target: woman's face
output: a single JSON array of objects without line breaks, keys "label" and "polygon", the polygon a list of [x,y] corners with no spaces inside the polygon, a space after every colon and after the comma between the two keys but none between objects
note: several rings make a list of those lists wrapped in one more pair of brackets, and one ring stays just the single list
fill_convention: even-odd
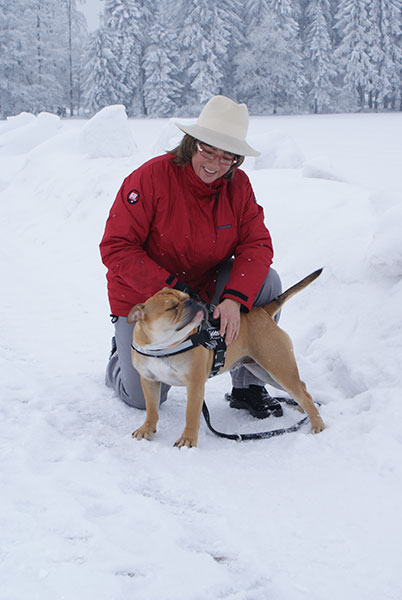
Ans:
[{"label": "woman's face", "polygon": [[213,147],[201,142],[197,142],[197,149],[192,158],[192,167],[199,178],[205,183],[210,184],[227,173],[234,162],[234,155],[228,152]]}]

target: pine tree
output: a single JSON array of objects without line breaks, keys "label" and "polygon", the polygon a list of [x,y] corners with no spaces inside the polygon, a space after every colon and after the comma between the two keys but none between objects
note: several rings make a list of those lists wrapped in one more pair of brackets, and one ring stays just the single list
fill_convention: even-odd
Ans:
[{"label": "pine tree", "polygon": [[298,40],[299,30],[298,20],[300,16],[300,5],[299,0],[271,0],[271,5],[273,12],[278,16],[278,21],[281,25],[288,33],[289,39],[293,37]]},{"label": "pine tree", "polygon": [[115,54],[114,45],[115,37],[102,23],[99,29],[92,33],[90,37],[86,53],[85,66],[83,70],[83,74],[85,82],[83,86],[84,104],[85,108],[91,113],[95,112],[108,105],[121,103],[123,98],[127,95],[129,90],[123,84],[123,74]]},{"label": "pine tree", "polygon": [[24,55],[21,43],[23,28],[23,8],[21,3],[17,1],[12,5],[6,0],[0,0],[0,119],[15,114],[24,110],[29,110],[26,106],[26,98],[24,93],[27,87],[26,74],[23,69],[24,61]]},{"label": "pine tree", "polygon": [[371,61],[375,68],[372,83],[372,91],[369,98],[369,108],[377,108],[381,101],[385,109],[391,106],[394,110],[401,93],[402,56],[401,41],[402,9],[402,0],[371,0],[369,7],[369,16],[371,24],[370,36],[371,42],[369,53]]},{"label": "pine tree", "polygon": [[126,105],[127,113],[131,116],[140,116],[145,113],[144,96],[144,84],[143,59],[148,36],[150,14],[147,2],[142,3],[137,0],[105,0],[104,18],[105,26],[108,30],[112,40],[115,58],[118,63],[121,73],[121,80],[117,83],[123,86],[128,92],[121,97],[121,102]]},{"label": "pine tree", "polygon": [[76,0],[63,0],[60,4],[60,19],[61,23],[65,22],[65,42],[67,50],[67,76],[63,78],[65,100],[65,104],[69,106],[70,115],[74,115],[74,107],[79,113],[80,103],[80,75],[82,48],[86,43],[88,35],[85,17],[78,10],[76,4]]},{"label": "pine tree", "polygon": [[330,8],[328,0],[311,0],[306,8],[307,21],[305,33],[305,44],[306,70],[308,82],[308,95],[315,113],[319,112],[324,108],[330,108],[331,104],[331,97],[334,91],[333,79],[335,78],[336,72],[332,64],[332,46],[328,28],[327,18],[330,13]]},{"label": "pine tree", "polygon": [[245,44],[244,0],[220,0],[217,9],[220,20],[224,23],[227,32],[225,50],[222,60],[223,79],[222,84],[222,93],[236,101],[238,98],[235,81],[236,61],[236,57],[242,50]]},{"label": "pine tree", "polygon": [[[292,86],[292,90],[289,89],[291,96],[296,103],[296,106],[300,107],[304,98],[304,92],[307,82],[304,73],[303,54],[298,21],[300,14],[300,5],[299,0],[271,0],[273,9],[279,29],[285,41],[291,50],[291,54],[289,55],[289,59],[293,77]],[[285,104],[288,95],[285,92],[282,96]]]},{"label": "pine tree", "polygon": [[368,15],[369,0],[341,0],[336,17],[336,27],[341,37],[341,42],[335,53],[338,63],[338,69],[343,78],[346,90],[357,95],[359,108],[364,108],[366,101],[367,95],[372,89],[372,82],[375,77],[375,70],[370,59],[370,30],[371,26]]},{"label": "pine tree", "polygon": [[34,46],[33,92],[35,113],[44,110],[54,112],[66,103],[64,82],[67,71],[67,62],[66,19],[60,18],[61,5],[50,0],[37,0],[30,5],[32,22],[35,41]]},{"label": "pine tree", "polygon": [[150,29],[148,41],[148,45],[145,50],[143,65],[145,78],[144,87],[144,98],[147,114],[153,116],[166,117],[175,113],[182,90],[182,85],[178,79],[178,69],[171,57],[174,53],[173,49],[177,43],[175,29],[172,25],[172,19],[165,2],[161,1],[154,16],[154,22]]},{"label": "pine tree", "polygon": [[245,33],[246,41],[249,41],[253,31],[260,26],[263,21],[273,13],[270,6],[270,0],[246,0],[244,13]]},{"label": "pine tree", "polygon": [[196,0],[191,0],[187,9],[187,15],[184,21],[183,28],[179,35],[179,48],[182,55],[182,68],[185,75],[183,83],[186,91],[186,101],[189,106],[194,105],[199,112],[199,105],[205,103],[212,95],[221,93],[222,89],[224,76],[223,69],[229,37],[228,31],[225,24],[214,0],[205,0],[202,4]]},{"label": "pine tree", "polygon": [[238,56],[237,61],[236,79],[238,83],[240,98],[246,103],[253,114],[262,114],[268,110],[272,110],[275,114],[279,107],[288,111],[301,106],[303,99],[303,89],[306,83],[303,73],[299,45],[292,45],[293,37],[289,29],[284,28],[275,14],[270,12],[258,26],[253,29],[246,47]]}]

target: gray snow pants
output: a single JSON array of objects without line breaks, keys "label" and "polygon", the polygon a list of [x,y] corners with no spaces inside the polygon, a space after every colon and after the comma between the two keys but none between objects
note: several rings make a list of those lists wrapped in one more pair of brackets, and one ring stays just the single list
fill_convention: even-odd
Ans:
[{"label": "gray snow pants", "polygon": [[[134,325],[127,323],[126,317],[118,317],[115,326],[115,335],[117,350],[110,358],[106,370],[105,384],[114,390],[121,400],[133,407],[140,409],[145,409],[145,399],[143,395],[139,374],[134,368],[131,361],[131,345]],[[257,364],[254,369],[255,375],[247,368],[241,367],[231,371],[232,383],[233,387],[246,388],[252,385],[263,385],[267,383],[282,390],[269,376],[264,376],[260,371]],[[254,302],[254,306],[261,306],[269,302],[283,292],[279,276],[275,270],[271,268]],[[212,304],[217,304],[225,286],[229,279],[233,261],[225,261],[220,267],[215,292],[212,300]],[[161,403],[166,400],[170,386],[162,383],[161,394]],[[279,313],[275,316],[275,320],[279,321]]]}]

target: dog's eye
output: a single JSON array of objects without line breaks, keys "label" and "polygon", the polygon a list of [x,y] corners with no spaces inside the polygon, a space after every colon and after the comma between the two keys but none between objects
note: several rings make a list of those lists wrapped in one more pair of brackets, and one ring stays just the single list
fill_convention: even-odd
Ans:
[{"label": "dog's eye", "polygon": [[165,312],[173,310],[177,310],[179,305],[177,304],[173,306],[165,310],[167,311]]}]

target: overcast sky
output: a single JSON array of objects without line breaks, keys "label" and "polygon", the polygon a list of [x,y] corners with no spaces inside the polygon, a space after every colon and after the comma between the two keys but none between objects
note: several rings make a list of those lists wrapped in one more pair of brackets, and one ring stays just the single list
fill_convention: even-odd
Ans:
[{"label": "overcast sky", "polygon": [[103,9],[103,4],[102,0],[85,0],[84,3],[77,3],[77,7],[85,14],[87,20],[88,26],[89,31],[92,31],[98,27],[99,23],[99,15]]}]

